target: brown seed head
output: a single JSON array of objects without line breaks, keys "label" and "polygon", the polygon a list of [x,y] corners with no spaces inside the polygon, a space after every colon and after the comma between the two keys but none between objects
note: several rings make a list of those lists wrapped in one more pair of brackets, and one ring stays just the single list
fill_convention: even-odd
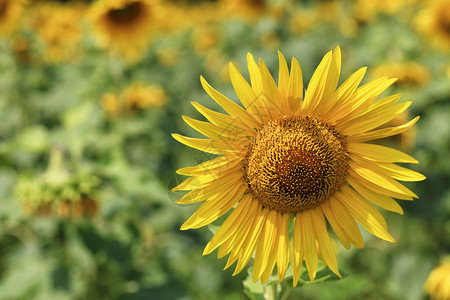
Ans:
[{"label": "brown seed head", "polygon": [[345,137],[332,126],[310,117],[290,117],[271,121],[256,135],[249,147],[244,159],[244,176],[250,193],[265,207],[284,213],[295,213],[315,207],[327,200],[331,195],[338,191],[345,182],[348,169],[349,156]]}]

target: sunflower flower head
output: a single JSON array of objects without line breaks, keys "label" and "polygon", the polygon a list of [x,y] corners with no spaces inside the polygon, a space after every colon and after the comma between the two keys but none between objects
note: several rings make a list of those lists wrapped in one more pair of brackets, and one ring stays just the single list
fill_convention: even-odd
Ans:
[{"label": "sunflower flower head", "polygon": [[155,18],[156,14],[155,9],[156,7],[151,0],[101,0],[93,4],[88,14],[88,18],[91,22],[99,43],[103,47],[109,49],[112,54],[123,57],[129,61],[134,61],[140,58],[146,49],[155,30]]},{"label": "sunflower flower head", "polygon": [[100,182],[99,178],[89,173],[83,172],[70,173],[63,167],[63,153],[61,148],[55,147],[52,150],[47,171],[39,176],[25,177],[21,178],[16,186],[15,190],[21,201],[24,212],[35,216],[68,218],[91,217],[97,215],[99,205],[96,199],[96,190]]},{"label": "sunflower flower head", "polygon": [[426,281],[424,286],[424,290],[429,294],[432,300],[443,300],[450,299],[450,261],[447,257],[447,260],[437,267],[431,271]]},{"label": "sunflower flower head", "polygon": [[83,36],[83,31],[80,23],[84,14],[85,7],[79,4],[68,4],[49,3],[39,5],[34,12],[33,28],[36,30],[37,36],[43,46],[43,56],[44,60],[50,62],[73,61],[79,58],[81,54],[81,40]]},{"label": "sunflower flower head", "polygon": [[239,273],[253,257],[253,280],[265,283],[270,276],[276,263],[279,281],[284,280],[289,264],[293,271],[293,286],[297,285],[304,261],[311,281],[316,277],[319,257],[336,275],[340,276],[335,250],[327,228],[327,222],[345,248],[364,248],[364,242],[357,222],[370,233],[387,241],[394,242],[383,216],[373,205],[401,214],[403,210],[394,198],[409,201],[418,196],[398,181],[419,181],[426,177],[395,163],[418,163],[415,159],[400,151],[369,142],[398,134],[411,128],[419,117],[395,127],[379,128],[409,108],[411,102],[399,103],[400,94],[375,99],[396,80],[383,77],[358,87],[367,69],[360,68],[337,89],[341,65],[340,47],[326,54],[317,68],[304,92],[301,67],[294,57],[289,70],[285,57],[279,52],[279,73],[277,85],[262,59],[257,64],[250,53],[247,58],[250,80],[250,84],[231,63],[229,69],[232,84],[242,106],[235,103],[214,89],[201,77],[201,83],[208,94],[225,110],[226,114],[219,113],[193,102],[194,107],[206,118],[206,122],[183,116],[187,124],[208,138],[192,138],[173,133],[175,139],[186,145],[219,156],[196,166],[179,169],[178,174],[191,176],[172,190],[190,191],[176,202],[183,204],[204,202],[182,226],[182,230],[197,228],[210,224],[226,213],[231,211],[204,250],[206,255],[218,248],[218,258],[229,254],[226,269],[236,262],[235,274]]}]

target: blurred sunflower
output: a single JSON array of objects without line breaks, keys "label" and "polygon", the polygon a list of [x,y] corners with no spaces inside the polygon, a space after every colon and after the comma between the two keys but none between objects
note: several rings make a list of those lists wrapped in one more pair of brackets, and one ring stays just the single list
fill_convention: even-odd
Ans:
[{"label": "blurred sunflower", "polygon": [[165,105],[168,100],[166,93],[159,85],[146,85],[142,83],[133,83],[119,95],[110,92],[103,95],[101,99],[101,104],[104,109],[109,115],[111,117],[115,117],[121,113],[131,113],[141,111],[153,107],[160,107]]},{"label": "blurred sunflower", "polygon": [[141,83],[135,83],[130,86],[123,92],[121,96],[124,102],[126,110],[130,112],[138,110],[144,110],[151,107],[159,107],[164,106],[167,102],[167,96],[164,91],[160,86],[156,85],[145,85]]},{"label": "blurred sunflower", "polygon": [[428,38],[434,42],[436,46],[448,51],[450,48],[450,2],[446,0],[438,0],[434,1],[430,1],[426,2],[427,6],[419,13],[416,19],[416,24],[417,30],[425,34]]},{"label": "blurred sunflower", "polygon": [[83,36],[83,30],[81,25],[81,21],[85,12],[85,6],[78,3],[71,4],[47,3],[37,6],[34,15],[33,27],[37,34],[37,36],[43,45],[43,57],[45,61],[54,62],[69,61],[73,61],[79,58],[81,54],[81,47],[80,43]]},{"label": "blurred sunflower", "polygon": [[357,0],[353,2],[354,4],[353,11],[354,9],[354,15],[357,20],[361,22],[372,22],[376,18],[378,14],[393,14],[401,10],[406,6],[409,6],[418,0],[374,0],[370,1],[362,0]]},{"label": "blurred sunflower", "polygon": [[56,216],[65,218],[70,217],[92,217],[98,214],[99,203],[96,199],[97,188],[100,183],[99,178],[91,174],[83,172],[70,173],[65,169],[63,161],[63,152],[61,148],[56,147],[51,150],[49,164],[45,173],[39,176],[27,177],[21,178],[17,184],[15,190],[22,203],[23,210],[27,213],[39,216]]},{"label": "blurred sunflower", "polygon": [[416,62],[406,62],[404,63],[388,63],[382,64],[374,68],[371,73],[372,77],[377,78],[383,76],[387,76],[397,78],[396,85],[400,86],[404,86],[408,87],[417,86],[427,83],[430,79],[431,75],[429,70],[424,66]]},{"label": "blurred sunflower", "polygon": [[267,11],[267,4],[265,0],[221,0],[219,5],[223,7],[220,9],[234,17],[237,16],[244,18],[251,21],[255,20]]},{"label": "blurred sunflower", "polygon": [[120,101],[117,95],[113,93],[109,92],[104,94],[101,98],[101,104],[103,108],[111,117],[115,117],[119,114],[121,110],[121,106]]},{"label": "blurred sunflower", "polygon": [[130,61],[135,61],[143,54],[146,49],[155,30],[156,5],[153,4],[152,0],[100,0],[92,5],[88,17],[99,40],[101,46],[109,49],[115,55],[119,55]]},{"label": "blurred sunflower", "polygon": [[429,275],[425,283],[424,287],[425,291],[429,294],[432,300],[446,300],[450,299],[450,260],[442,264],[434,269],[432,271]]},{"label": "blurred sunflower", "polygon": [[0,0],[0,36],[9,34],[15,30],[17,26],[19,19],[21,16],[23,9],[24,2],[21,0]]},{"label": "blurred sunflower", "polygon": [[297,285],[304,260],[311,280],[316,276],[319,258],[336,274],[340,277],[335,251],[327,229],[326,219],[343,245],[348,248],[352,245],[363,249],[364,243],[357,222],[373,235],[391,242],[396,241],[389,233],[383,216],[372,204],[402,214],[402,209],[394,199],[411,200],[418,196],[396,180],[409,181],[424,180],[424,176],[394,163],[418,163],[414,158],[397,150],[365,142],[398,134],[413,126],[419,117],[400,126],[381,129],[376,128],[392,119],[407,109],[412,102],[397,103],[401,95],[394,95],[375,101],[378,96],[396,80],[381,77],[358,88],[367,68],[362,68],[349,77],[337,90],[341,64],[340,50],[338,46],[334,52],[327,53],[313,75],[304,96],[301,70],[298,61],[293,57],[290,74],[284,56],[279,52],[279,78],[278,87],[261,58],[258,66],[250,53],[247,58],[251,84],[230,64],[231,81],[244,109],[215,90],[201,76],[201,82],[205,90],[228,114],[218,113],[193,102],[194,107],[210,122],[200,121],[183,116],[186,123],[209,139],[190,138],[174,133],[173,138],[186,145],[219,156],[196,166],[179,169],[178,174],[192,176],[173,189],[190,191],[176,202],[186,204],[205,201],[182,226],[182,230],[201,227],[209,224],[234,208],[207,245],[203,254],[208,254],[218,247],[218,257],[229,256],[225,269],[238,261],[234,274],[240,273],[254,253],[253,280],[267,281],[276,263],[279,281],[283,280],[290,261],[293,271],[293,285]]}]

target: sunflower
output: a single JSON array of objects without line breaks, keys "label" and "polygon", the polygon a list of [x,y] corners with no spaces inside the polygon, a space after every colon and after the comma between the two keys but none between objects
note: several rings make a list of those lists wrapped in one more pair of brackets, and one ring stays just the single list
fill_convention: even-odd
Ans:
[{"label": "sunflower", "polygon": [[167,96],[164,90],[158,85],[146,85],[142,83],[134,83],[125,90],[123,92],[121,96],[124,102],[126,110],[129,112],[144,110],[151,107],[159,107],[164,106],[167,102]]},{"label": "sunflower", "polygon": [[364,67],[353,74],[337,89],[341,64],[340,47],[327,53],[314,73],[304,96],[301,70],[298,61],[293,57],[289,72],[284,56],[279,52],[279,78],[277,86],[263,60],[257,65],[250,53],[247,58],[251,84],[230,63],[230,78],[242,107],[215,90],[201,77],[203,88],[228,114],[223,114],[208,109],[195,102],[191,103],[209,122],[200,121],[183,116],[186,123],[210,139],[192,138],[173,133],[176,140],[186,145],[218,156],[197,166],[178,169],[178,174],[192,176],[173,189],[190,191],[176,202],[186,204],[205,201],[182,226],[182,230],[197,228],[210,224],[226,213],[231,211],[204,250],[205,255],[218,248],[218,258],[230,254],[225,269],[238,261],[234,274],[240,273],[254,253],[253,280],[267,281],[276,263],[280,282],[284,278],[290,261],[293,272],[293,285],[297,284],[304,260],[311,280],[315,279],[319,257],[335,274],[340,275],[332,241],[327,230],[326,219],[340,241],[348,250],[352,244],[357,248],[364,248],[364,243],[357,222],[373,235],[390,242],[396,241],[389,233],[384,218],[372,204],[402,215],[402,209],[394,199],[411,200],[418,196],[396,180],[411,181],[423,180],[425,176],[394,163],[418,163],[414,158],[397,150],[366,142],[401,133],[414,125],[419,117],[400,126],[381,129],[375,129],[406,110],[412,102],[397,103],[401,95],[394,95],[374,101],[395,79],[381,78],[358,87],[366,71]]},{"label": "sunflower", "polygon": [[268,6],[265,0],[220,0],[219,5],[223,8],[219,9],[223,11],[229,15],[233,17],[239,16],[252,21],[257,19],[266,12]]},{"label": "sunflower", "polygon": [[382,64],[374,68],[371,73],[372,77],[391,76],[397,78],[396,85],[404,87],[410,87],[423,85],[429,81],[431,76],[430,71],[424,66],[416,62],[410,61],[411,62],[397,63],[388,63]]},{"label": "sunflower", "polygon": [[22,13],[24,4],[22,0],[0,0],[0,35],[4,35],[9,34],[15,30]]},{"label": "sunflower", "polygon": [[92,174],[80,171],[73,173],[66,170],[64,166],[62,149],[56,147],[51,150],[49,164],[46,172],[38,176],[26,177],[20,178],[15,188],[16,193],[20,198],[24,212],[28,214],[32,214],[37,216],[70,218],[86,217],[92,217],[98,214],[99,203],[96,198],[97,190],[100,183],[100,179]]},{"label": "sunflower", "polygon": [[432,40],[435,45],[444,49],[448,50],[450,46],[450,2],[443,0],[438,0],[436,1],[430,1],[427,5],[418,15],[415,21],[417,30],[421,32],[431,40]]},{"label": "sunflower", "polygon": [[429,275],[425,283],[424,287],[425,291],[429,294],[432,300],[443,300],[450,299],[450,260],[442,264],[434,269],[432,271]]},{"label": "sunflower", "polygon": [[113,54],[122,56],[130,61],[137,60],[143,53],[149,44],[151,35],[155,30],[155,13],[156,6],[149,0],[101,0],[92,5],[88,16],[99,39],[99,43],[104,47],[109,49]]},{"label": "sunflower", "polygon": [[37,34],[38,38],[42,44],[44,49],[43,54],[44,60],[50,62],[73,61],[79,58],[81,54],[81,40],[83,36],[83,31],[80,23],[85,11],[85,6],[78,3],[73,4],[45,3],[37,6],[34,12],[33,27]]}]

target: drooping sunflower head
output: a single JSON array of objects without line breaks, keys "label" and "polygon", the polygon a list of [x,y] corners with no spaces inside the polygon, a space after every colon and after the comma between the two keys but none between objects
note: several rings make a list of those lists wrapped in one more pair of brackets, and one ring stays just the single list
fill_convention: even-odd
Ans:
[{"label": "drooping sunflower head", "polygon": [[182,230],[201,227],[210,223],[232,210],[204,250],[205,255],[218,248],[218,257],[229,256],[226,268],[237,262],[235,274],[239,273],[254,255],[253,280],[267,281],[276,263],[280,282],[284,279],[289,263],[293,271],[293,285],[297,284],[304,260],[311,280],[315,279],[319,257],[336,274],[340,276],[332,241],[327,230],[327,221],[344,247],[364,248],[364,243],[357,222],[371,234],[394,243],[383,217],[373,205],[402,214],[402,209],[394,199],[411,200],[417,196],[397,180],[414,181],[423,180],[424,176],[395,163],[418,163],[415,159],[405,153],[369,142],[398,134],[411,128],[419,117],[395,127],[381,127],[406,110],[411,102],[399,103],[400,94],[375,99],[396,80],[383,77],[359,86],[367,69],[359,69],[337,88],[341,65],[340,50],[338,46],[334,52],[330,52],[322,59],[304,93],[302,75],[298,61],[293,57],[290,71],[283,55],[279,52],[279,75],[277,84],[262,60],[257,64],[248,53],[249,83],[230,62],[231,81],[242,106],[229,99],[214,89],[201,77],[201,82],[207,93],[225,110],[226,114],[215,112],[195,102],[194,106],[208,121],[199,121],[183,116],[186,123],[208,138],[191,138],[173,133],[175,139],[188,146],[220,156],[195,166],[181,169],[177,173],[191,177],[173,189],[190,191],[176,202],[186,204],[205,201],[182,226]]},{"label": "drooping sunflower head", "polygon": [[137,59],[145,50],[155,29],[155,6],[151,0],[101,0],[92,5],[88,17],[99,40],[100,45],[107,48],[114,54],[122,56],[131,61]]}]

